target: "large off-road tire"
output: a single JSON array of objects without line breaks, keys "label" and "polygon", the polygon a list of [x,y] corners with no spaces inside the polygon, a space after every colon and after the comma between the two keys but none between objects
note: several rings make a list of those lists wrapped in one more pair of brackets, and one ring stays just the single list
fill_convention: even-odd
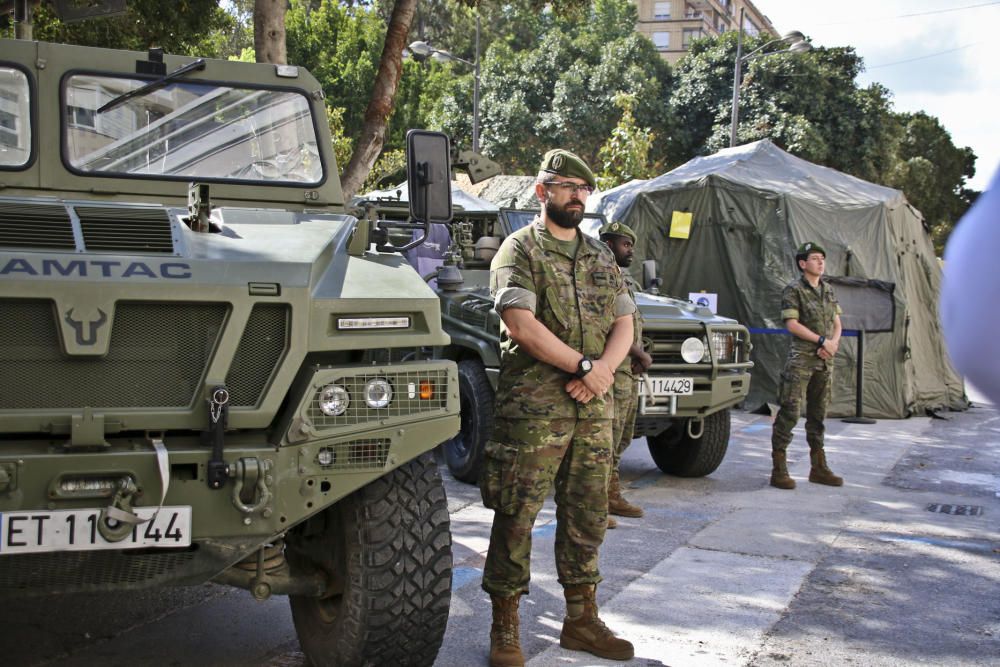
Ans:
[{"label": "large off-road tire", "polygon": [[429,666],[434,663],[446,629],[451,593],[452,561],[450,523],[444,486],[432,454],[426,453],[353,493],[289,536],[287,554],[292,573],[321,569],[327,573],[335,593],[324,599],[290,595],[293,620],[303,652],[314,666],[395,665]]},{"label": "large off-road tire", "polygon": [[461,427],[459,433],[453,438],[443,443],[444,458],[452,474],[457,480],[473,484],[477,483],[482,465],[486,443],[493,430],[494,393],[482,363],[478,360],[463,360],[458,363],[458,370],[461,412]]},{"label": "large off-road tire", "polygon": [[660,470],[668,474],[683,477],[702,477],[714,472],[722,462],[727,450],[731,427],[730,413],[728,409],[711,414],[704,419],[704,429],[700,438],[692,439],[687,435],[687,420],[678,420],[670,428],[656,436],[647,436],[647,444],[653,460]]}]

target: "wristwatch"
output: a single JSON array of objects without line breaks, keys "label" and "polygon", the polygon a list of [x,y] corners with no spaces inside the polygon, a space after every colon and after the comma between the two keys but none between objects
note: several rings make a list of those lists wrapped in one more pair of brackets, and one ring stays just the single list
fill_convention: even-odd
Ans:
[{"label": "wristwatch", "polygon": [[821,349],[824,345],[826,340],[826,336],[820,335],[818,340],[817,343],[817,350]]},{"label": "wristwatch", "polygon": [[591,359],[584,355],[579,362],[578,367],[575,374],[577,378],[582,378],[591,371],[593,367],[593,363]]}]

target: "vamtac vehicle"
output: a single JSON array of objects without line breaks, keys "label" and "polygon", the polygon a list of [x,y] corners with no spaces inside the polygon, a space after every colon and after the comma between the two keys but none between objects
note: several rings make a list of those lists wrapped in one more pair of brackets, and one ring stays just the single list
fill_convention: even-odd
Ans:
[{"label": "vamtac vehicle", "polygon": [[[655,266],[651,262],[644,265],[646,293],[637,293],[637,303],[643,318],[643,345],[653,358],[653,365],[642,379],[634,437],[645,436],[652,459],[663,472],[688,477],[707,476],[721,464],[727,450],[730,433],[730,408],[743,400],[749,392],[751,363],[749,331],[735,320],[715,315],[708,309],[684,301],[656,294]],[[485,445],[492,430],[494,393],[499,371],[499,319],[489,293],[489,263],[505,236],[530,223],[538,211],[505,209],[495,210],[456,210],[449,226],[437,225],[437,245],[446,251],[435,272],[425,272],[426,263],[419,257],[408,256],[436,286],[445,330],[450,334],[451,344],[435,351],[436,356],[458,362],[462,423],[460,433],[443,445],[445,459],[455,478],[472,483],[477,481]],[[369,203],[384,216],[399,218],[405,213],[405,203],[381,200]],[[580,228],[594,235],[604,221],[603,215],[587,214]],[[429,255],[429,243],[414,254]]]},{"label": "vamtac vehicle", "polygon": [[[0,44],[0,480],[0,596],[133,589],[211,581],[247,588],[258,598],[287,594],[303,651],[314,664],[432,664],[444,635],[450,599],[451,542],[445,493],[431,450],[460,428],[455,362],[425,358],[419,350],[450,344],[442,326],[438,298],[389,243],[386,225],[346,214],[319,83],[301,68],[4,40]],[[449,220],[448,175],[448,141],[442,134],[410,132],[408,150],[415,220]]]}]

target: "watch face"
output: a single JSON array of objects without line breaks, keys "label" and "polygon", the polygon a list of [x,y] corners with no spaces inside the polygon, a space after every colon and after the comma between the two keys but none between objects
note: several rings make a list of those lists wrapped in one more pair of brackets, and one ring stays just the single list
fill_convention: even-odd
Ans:
[{"label": "watch face", "polygon": [[585,358],[585,359],[581,360],[581,369],[586,372],[589,372],[592,368],[592,364],[591,360]]}]

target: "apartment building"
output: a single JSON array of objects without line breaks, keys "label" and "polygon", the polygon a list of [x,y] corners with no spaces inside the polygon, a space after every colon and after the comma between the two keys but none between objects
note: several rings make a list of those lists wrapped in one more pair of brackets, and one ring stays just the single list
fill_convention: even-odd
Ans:
[{"label": "apartment building", "polygon": [[694,39],[738,29],[740,9],[744,9],[744,31],[746,35],[768,34],[778,36],[777,31],[766,16],[749,0],[635,0],[639,16],[636,30],[649,38],[667,61],[674,65],[685,53]]}]

